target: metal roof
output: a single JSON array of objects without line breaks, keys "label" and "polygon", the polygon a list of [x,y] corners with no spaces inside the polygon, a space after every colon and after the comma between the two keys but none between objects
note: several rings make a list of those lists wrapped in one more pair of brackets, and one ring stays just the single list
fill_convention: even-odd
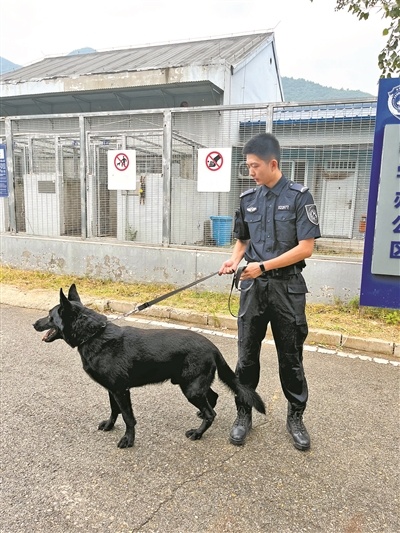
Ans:
[{"label": "metal roof", "polygon": [[364,119],[376,116],[376,109],[377,105],[376,100],[371,99],[358,102],[324,103],[313,105],[293,107],[281,107],[274,110],[274,122],[281,123],[296,122],[303,121],[309,123],[316,121],[327,121],[341,119],[345,120]]},{"label": "metal roof", "polygon": [[[370,99],[368,100],[330,103],[323,102],[313,105],[305,105],[295,104],[288,106],[282,105],[273,107],[273,122],[275,125],[282,124],[311,124],[317,122],[329,122],[350,121],[353,123],[357,120],[364,120],[375,119],[376,115],[377,104],[376,99]],[[254,128],[254,126],[261,126],[265,127],[267,120],[266,116],[262,116],[257,120],[251,119],[240,122],[240,128]]]},{"label": "metal roof", "polygon": [[270,42],[273,37],[273,32],[263,32],[250,34],[216,38],[135,47],[123,49],[46,58],[33,64],[2,75],[1,79],[2,83],[17,83],[27,81],[65,77],[76,77],[95,74],[106,74],[131,71],[141,71],[157,69],[207,65],[228,64],[234,67],[238,65],[249,55],[261,49]]}]

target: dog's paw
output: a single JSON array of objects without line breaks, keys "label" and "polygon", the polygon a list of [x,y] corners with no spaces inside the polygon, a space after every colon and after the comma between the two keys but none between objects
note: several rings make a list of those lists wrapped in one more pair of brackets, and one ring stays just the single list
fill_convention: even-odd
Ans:
[{"label": "dog's paw", "polygon": [[120,440],[118,444],[118,448],[124,448],[133,447],[134,441],[135,440],[131,437],[126,435],[124,435]]},{"label": "dog's paw", "polygon": [[103,421],[98,425],[98,430],[104,431],[108,431],[112,430],[114,426],[114,422],[108,419]]},{"label": "dog's paw", "polygon": [[191,440],[199,440],[203,434],[199,433],[197,429],[191,429],[187,431],[186,430],[185,436]]}]

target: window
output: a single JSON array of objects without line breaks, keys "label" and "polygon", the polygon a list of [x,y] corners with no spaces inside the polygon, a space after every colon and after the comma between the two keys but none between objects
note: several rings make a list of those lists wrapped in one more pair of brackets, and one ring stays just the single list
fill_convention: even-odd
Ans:
[{"label": "window", "polygon": [[286,160],[281,160],[280,167],[283,173],[288,179],[292,180],[297,183],[305,185],[306,183],[306,161],[298,160],[294,160],[290,161]]}]

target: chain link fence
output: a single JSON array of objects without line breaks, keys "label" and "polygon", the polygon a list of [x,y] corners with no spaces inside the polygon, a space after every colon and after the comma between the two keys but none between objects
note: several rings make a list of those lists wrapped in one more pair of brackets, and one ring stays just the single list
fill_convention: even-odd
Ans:
[{"label": "chain link fence", "polygon": [[[337,252],[362,249],[365,227],[376,109],[376,100],[332,104],[300,105],[219,106],[210,108],[189,108],[73,115],[49,115],[41,117],[13,117],[0,120],[0,138],[7,146],[9,197],[0,199],[0,229],[4,232],[16,232],[28,235],[85,238],[107,238],[144,244],[201,247],[220,246],[229,247],[232,243],[232,218],[242,192],[255,184],[249,176],[242,150],[244,143],[256,133],[270,131],[278,137],[282,148],[281,169],[287,177],[309,187],[317,204],[323,238],[317,245]],[[230,186],[228,192],[198,192],[199,167],[199,152],[202,148],[231,150]],[[114,190],[109,188],[109,163],[108,154],[110,150],[136,150],[136,183],[129,190]],[[225,223],[226,238],[221,242],[215,232]]]}]

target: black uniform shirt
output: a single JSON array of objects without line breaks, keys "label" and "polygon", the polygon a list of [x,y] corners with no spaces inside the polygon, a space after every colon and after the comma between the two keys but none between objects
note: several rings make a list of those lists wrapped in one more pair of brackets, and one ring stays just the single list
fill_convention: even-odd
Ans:
[{"label": "black uniform shirt", "polygon": [[250,240],[244,258],[249,262],[259,262],[274,258],[295,247],[300,240],[321,237],[320,233],[317,210],[312,196],[306,187],[290,181],[283,175],[276,185],[271,189],[264,185],[246,191],[241,195],[240,208],[235,215],[234,237],[241,240]]}]

